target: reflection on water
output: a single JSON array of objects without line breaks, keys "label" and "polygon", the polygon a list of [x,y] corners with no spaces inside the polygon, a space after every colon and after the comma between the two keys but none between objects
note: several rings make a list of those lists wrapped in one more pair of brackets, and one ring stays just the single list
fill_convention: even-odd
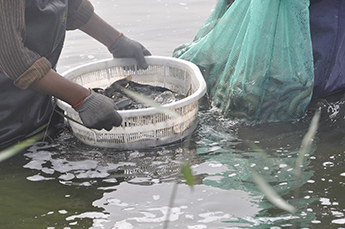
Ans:
[{"label": "reflection on water", "polygon": [[[0,164],[1,223],[9,227],[21,225],[25,228],[35,228],[39,225],[44,225],[48,228],[81,228],[162,228],[167,215],[174,182],[177,176],[182,159],[189,160],[197,180],[193,191],[182,182],[178,185],[175,200],[171,210],[169,228],[249,228],[288,227],[323,228],[327,225],[338,225],[344,223],[343,200],[344,171],[342,165],[344,158],[343,133],[342,135],[343,116],[340,111],[336,114],[330,107],[339,106],[339,111],[344,108],[342,103],[323,104],[321,124],[312,152],[305,157],[302,180],[297,188],[299,195],[294,197],[295,183],[294,168],[301,140],[307,130],[313,111],[304,119],[294,123],[276,123],[247,126],[224,119],[214,110],[201,110],[199,126],[188,148],[184,148],[185,142],[177,143],[155,149],[128,151],[117,151],[86,146],[77,141],[68,131],[62,133],[51,143],[38,143],[28,149],[25,153]],[[268,202],[254,184],[251,178],[249,169],[255,169],[264,177],[285,200],[297,207],[298,211],[295,215],[280,210]]]},{"label": "reflection on water", "polygon": [[[256,214],[259,209],[251,203],[252,198],[246,193],[242,191],[234,190],[227,191],[209,186],[196,185],[193,192],[185,185],[179,185],[175,201],[169,219],[171,228],[183,228],[187,226],[190,228],[216,228],[225,226],[221,221],[234,221],[228,225],[236,226],[248,226],[251,224],[239,221],[243,217]],[[163,224],[166,219],[168,210],[168,202],[173,188],[171,183],[165,183],[153,186],[139,186],[132,189],[128,183],[122,183],[119,187],[118,191],[104,194],[103,198],[94,202],[95,205],[105,209],[109,216],[105,224],[105,228],[110,228],[113,226],[120,229],[124,225],[142,228],[149,228],[151,226],[155,228],[163,228]],[[225,207],[219,208],[220,203]],[[144,200],[146,201],[138,201],[138,199]]]},{"label": "reflection on water", "polygon": [[[304,159],[302,181],[296,188],[296,180],[294,174],[295,163],[302,138],[307,131],[315,106],[311,107],[307,117],[295,122],[262,124],[254,126],[246,126],[231,120],[226,120],[215,110],[204,109],[199,112],[200,123],[187,148],[184,142],[157,148],[137,151],[117,151],[86,146],[82,144],[67,130],[48,143],[37,143],[24,152],[0,164],[0,228],[162,228],[167,215],[170,200],[181,160],[189,160],[197,182],[193,191],[181,181],[177,187],[176,197],[171,210],[169,228],[203,229],[208,228],[297,228],[341,228],[345,224],[343,191],[345,183],[344,155],[345,145],[344,102],[332,102],[322,101],[318,104],[322,109],[320,126],[311,151]],[[97,10],[132,37],[142,42],[156,55],[170,56],[173,48],[184,42],[189,42],[214,6],[215,2],[189,0],[181,3],[169,0],[122,1],[103,0],[98,2],[93,0]],[[61,70],[98,59],[109,58],[109,54],[101,47],[88,45],[90,40],[77,32],[73,32],[69,37],[59,66]],[[259,172],[287,202],[296,206],[298,210],[295,215],[280,210],[268,202],[254,184],[249,173],[250,168]],[[128,16],[128,10],[133,13]]]}]

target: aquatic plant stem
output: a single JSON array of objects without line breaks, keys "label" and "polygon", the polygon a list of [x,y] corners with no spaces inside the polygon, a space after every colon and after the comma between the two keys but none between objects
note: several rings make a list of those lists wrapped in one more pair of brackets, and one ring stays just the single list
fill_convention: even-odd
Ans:
[{"label": "aquatic plant stem", "polygon": [[160,111],[163,113],[170,115],[175,118],[181,118],[182,120],[182,117],[174,111],[164,107],[150,99],[140,94],[129,90],[124,88],[125,87],[120,87],[120,88],[124,93],[138,101],[143,103]]},{"label": "aquatic plant stem", "polygon": [[[166,217],[163,227],[163,229],[167,229],[168,228],[171,211],[173,207],[177,192],[177,187],[181,180],[181,174],[186,179],[186,183],[191,186],[191,187],[193,191],[194,183],[194,177],[190,168],[190,164],[186,161],[181,163],[181,166],[180,171],[177,175],[176,180],[174,183],[174,185],[170,199]],[[185,144],[183,148],[183,158],[185,158],[185,149],[188,148],[191,140],[192,134],[187,137]]]},{"label": "aquatic plant stem", "polygon": [[[296,179],[294,187],[294,205],[291,205],[284,201],[264,179],[259,173],[250,168],[248,169],[251,171],[251,175],[258,188],[263,192],[268,200],[276,206],[293,214],[295,214],[298,208],[298,201],[301,183],[303,163],[306,154],[310,153],[312,143],[315,136],[318,128],[318,124],[320,116],[320,110],[316,110],[316,111],[311,121],[309,128],[302,141],[301,145],[296,161],[296,166],[294,171]],[[254,144],[250,147],[260,152],[265,152]],[[292,228],[296,228],[295,224]]]},{"label": "aquatic plant stem", "polygon": [[34,143],[43,138],[47,134],[45,133],[40,133],[30,138],[11,146],[4,150],[0,152],[0,162],[1,162],[17,154]]},{"label": "aquatic plant stem", "polygon": [[55,110],[56,113],[63,117],[76,123],[85,127],[86,128],[88,127],[86,127],[80,122],[79,122],[76,120],[66,115],[59,111]]},{"label": "aquatic plant stem", "polygon": [[283,210],[287,211],[293,214],[297,211],[296,210],[295,207],[287,203],[283,198],[279,196],[273,188],[269,184],[260,174],[255,171],[249,168],[250,172],[254,182],[255,182],[257,186],[271,203]]},{"label": "aquatic plant stem", "polygon": [[298,208],[298,201],[300,190],[300,186],[302,182],[301,180],[302,174],[303,163],[306,153],[310,153],[310,149],[314,138],[316,134],[320,117],[320,109],[317,109],[311,121],[309,128],[302,141],[298,156],[296,161],[295,174],[296,179],[295,184],[294,195],[295,203],[296,201],[295,207]]},{"label": "aquatic plant stem", "polygon": [[166,214],[166,218],[163,226],[163,229],[168,229],[169,224],[171,211],[172,208],[176,197],[178,185],[178,182],[174,182],[174,184],[171,196],[169,202],[169,206]]},{"label": "aquatic plant stem", "polygon": [[295,176],[297,177],[301,177],[302,169],[301,169],[305,155],[310,152],[310,149],[314,138],[317,131],[319,119],[320,117],[320,112],[321,111],[317,110],[314,115],[311,121],[309,128],[302,141],[301,146],[298,157],[297,156],[296,165]]},{"label": "aquatic plant stem", "polygon": [[[1,151],[0,152],[0,162],[1,162],[15,155],[39,140],[43,139],[44,142],[45,138],[45,137],[49,137],[49,128],[51,121],[53,113],[53,111],[51,115],[50,115],[48,123],[45,124],[38,128],[34,131],[25,136],[26,139],[5,149]],[[39,133],[44,130],[45,128],[45,132]],[[55,104],[54,106],[54,111],[55,109]]]}]

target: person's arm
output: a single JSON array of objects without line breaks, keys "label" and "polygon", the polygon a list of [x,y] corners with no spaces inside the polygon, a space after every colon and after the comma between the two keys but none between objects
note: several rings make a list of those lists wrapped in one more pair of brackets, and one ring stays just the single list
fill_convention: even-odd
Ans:
[{"label": "person's arm", "polygon": [[135,41],[130,39],[118,31],[106,22],[100,17],[95,13],[93,14],[88,22],[79,29],[92,37],[97,40],[108,48],[108,49],[112,54],[114,58],[134,58],[137,60],[139,68],[146,69],[148,66],[144,57],[152,54],[143,46],[139,43]]},{"label": "person's arm", "polygon": [[78,84],[74,83],[67,79],[63,77],[54,71],[50,70],[47,75],[32,84],[31,88],[40,92],[54,96],[66,102],[72,106],[77,104],[85,98],[90,95],[90,91],[84,87]]},{"label": "person's arm", "polygon": [[122,118],[116,110],[117,108],[113,100],[105,96],[92,91],[63,77],[52,70],[50,70],[47,75],[32,84],[31,88],[46,94],[52,95],[68,103],[78,112],[83,124],[87,127],[100,130],[102,129],[111,130],[113,126],[119,126],[122,122]]},{"label": "person's arm", "polygon": [[52,95],[70,104],[79,114],[82,121],[85,126],[90,128],[110,130],[113,126],[117,126],[121,125],[122,120],[121,116],[117,113],[115,104],[113,100],[100,94],[93,93],[84,87],[66,79],[57,73],[53,71],[50,63],[46,58],[42,57],[35,52],[25,47],[23,42],[25,37],[25,1],[17,0],[0,0],[0,71],[13,80],[15,85],[19,88],[23,90],[30,88],[46,94]]},{"label": "person's arm", "polygon": [[113,43],[119,36],[120,32],[118,31],[110,25],[95,13],[94,12],[90,19],[85,25],[80,28],[80,30],[84,32],[98,41],[104,45],[109,48]]},{"label": "person's arm", "polygon": [[4,73],[9,78],[14,81],[14,85],[23,90],[29,88],[32,83],[44,77],[52,67],[50,63],[46,58],[42,57],[37,53],[24,46],[25,35],[26,31],[25,20],[25,1],[17,0],[8,1],[6,0],[0,0],[0,71]]}]

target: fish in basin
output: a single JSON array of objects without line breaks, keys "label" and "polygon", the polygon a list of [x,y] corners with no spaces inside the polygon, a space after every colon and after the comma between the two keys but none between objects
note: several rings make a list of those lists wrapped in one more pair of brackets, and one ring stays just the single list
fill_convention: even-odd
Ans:
[{"label": "fish in basin", "polygon": [[159,86],[155,86],[148,84],[143,84],[137,83],[133,81],[131,75],[121,79],[114,82],[108,87],[104,89],[100,88],[93,88],[94,91],[102,94],[113,99],[117,106],[119,110],[126,110],[146,108],[150,106],[141,103],[130,97],[120,89],[125,88],[128,90],[135,92],[144,96],[162,105],[171,103],[182,99],[186,97],[186,96],[173,91],[167,88]]}]

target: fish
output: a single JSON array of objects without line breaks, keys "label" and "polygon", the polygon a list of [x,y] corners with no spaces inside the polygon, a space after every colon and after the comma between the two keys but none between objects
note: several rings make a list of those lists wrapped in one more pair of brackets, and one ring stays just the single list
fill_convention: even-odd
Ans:
[{"label": "fish", "polygon": [[104,89],[100,88],[92,88],[92,90],[113,99],[116,105],[119,110],[125,110],[146,108],[149,107],[127,96],[121,89],[126,87],[126,89],[140,94],[162,105],[171,103],[183,99],[189,95],[184,95],[174,92],[167,88],[159,86],[155,86],[147,84],[143,84],[137,83],[132,81],[132,76],[128,75],[130,76],[125,77],[114,82],[109,86]]},{"label": "fish", "polygon": [[104,90],[103,94],[111,98],[114,94],[116,92],[121,92],[121,88],[127,88],[129,86],[129,82],[131,82],[132,78],[132,76],[128,76],[124,78],[116,81],[112,83],[112,84],[105,89]]}]

